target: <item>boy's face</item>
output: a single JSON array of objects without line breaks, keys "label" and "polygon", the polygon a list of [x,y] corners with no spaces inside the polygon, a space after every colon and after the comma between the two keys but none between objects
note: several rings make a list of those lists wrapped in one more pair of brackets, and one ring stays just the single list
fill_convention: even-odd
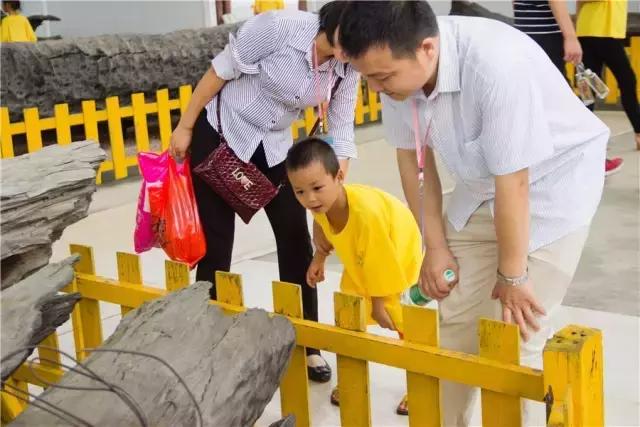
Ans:
[{"label": "boy's face", "polygon": [[319,161],[315,161],[305,167],[287,173],[297,199],[303,207],[311,211],[315,214],[326,213],[333,205],[340,194],[343,178],[343,173],[341,169],[335,177],[328,173],[323,164]]}]

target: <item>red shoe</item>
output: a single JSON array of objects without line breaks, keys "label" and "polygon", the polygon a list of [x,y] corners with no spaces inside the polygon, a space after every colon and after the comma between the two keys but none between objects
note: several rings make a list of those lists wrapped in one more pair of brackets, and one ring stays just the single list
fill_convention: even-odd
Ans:
[{"label": "red shoe", "polygon": [[616,173],[620,171],[622,168],[624,161],[622,158],[617,157],[610,159],[606,159],[605,164],[605,176],[608,176]]}]

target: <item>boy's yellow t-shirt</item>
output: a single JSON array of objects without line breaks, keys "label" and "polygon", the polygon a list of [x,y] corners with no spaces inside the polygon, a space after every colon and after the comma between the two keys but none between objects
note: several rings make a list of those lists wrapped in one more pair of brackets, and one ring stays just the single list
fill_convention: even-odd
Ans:
[{"label": "boy's yellow t-shirt", "polygon": [[21,15],[17,14],[15,15],[8,15],[0,21],[0,42],[36,42],[37,38],[27,18]]},{"label": "boy's yellow t-shirt", "polygon": [[412,213],[400,200],[381,190],[368,186],[351,184],[345,186],[348,203],[349,215],[347,223],[342,231],[335,233],[324,214],[315,215],[316,220],[333,246],[344,267],[341,283],[341,291],[365,297],[367,304],[367,314],[370,325],[375,323],[371,317],[371,297],[386,297],[385,305],[398,331],[402,332],[402,312],[400,302],[400,294],[409,287],[417,282],[422,261],[422,246],[420,232]]},{"label": "boy's yellow t-shirt", "polygon": [[579,12],[576,27],[576,32],[579,37],[605,37],[623,39],[626,37],[628,0],[602,0],[598,1],[584,3]]}]

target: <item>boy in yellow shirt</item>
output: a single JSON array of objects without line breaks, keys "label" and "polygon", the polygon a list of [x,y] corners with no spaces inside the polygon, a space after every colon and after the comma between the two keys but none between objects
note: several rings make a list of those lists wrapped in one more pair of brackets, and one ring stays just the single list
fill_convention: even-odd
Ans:
[{"label": "boy in yellow shirt", "polygon": [[[293,190],[299,202],[312,213],[328,240],[333,246],[344,267],[340,285],[341,291],[365,297],[370,325],[378,323],[381,327],[398,331],[402,337],[402,313],[400,301],[401,293],[417,282],[422,262],[422,246],[420,232],[412,213],[400,200],[378,189],[362,185],[343,184],[344,175],[333,150],[323,139],[309,138],[296,144],[289,150],[286,161],[287,173]],[[324,280],[325,255],[317,251],[307,273],[307,284],[313,287]],[[406,399],[398,407],[398,414],[407,414]],[[334,390],[332,401],[337,404],[337,395]]]},{"label": "boy in yellow shirt", "polygon": [[20,14],[21,5],[20,1],[2,1],[2,9],[7,15],[0,23],[0,42],[36,42],[37,38],[28,19]]}]

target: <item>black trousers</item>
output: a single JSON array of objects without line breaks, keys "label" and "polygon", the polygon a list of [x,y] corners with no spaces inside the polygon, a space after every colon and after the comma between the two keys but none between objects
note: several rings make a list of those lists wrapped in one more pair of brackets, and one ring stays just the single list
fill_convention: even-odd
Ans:
[{"label": "black trousers", "polygon": [[561,33],[555,33],[551,34],[530,34],[529,36],[540,45],[547,54],[556,67],[559,69],[563,76],[566,76],[564,56],[564,40]]},{"label": "black trousers", "polygon": [[[265,208],[276,239],[280,280],[301,285],[302,291],[303,315],[305,319],[318,321],[317,290],[306,285],[306,274],[312,258],[313,251],[307,225],[306,211],[298,202],[287,179],[284,162],[269,168],[267,163],[263,146],[261,144],[250,161],[276,185],[283,183],[278,194]],[[203,181],[193,173],[193,186],[201,222],[203,227],[207,245],[207,253],[197,266],[196,280],[210,281],[214,284],[211,291],[211,298],[216,300],[215,271],[230,271],[235,228],[235,211]],[[220,138],[206,118],[206,110],[202,110],[194,126],[191,147],[191,168],[195,167],[205,159],[220,143]],[[319,354],[319,350],[307,349],[307,354]]]},{"label": "black trousers", "polygon": [[[579,38],[583,51],[583,62],[585,66],[601,76],[605,65],[611,70],[618,84],[621,94],[621,102],[627,116],[632,125],[635,133],[640,133],[640,108],[638,104],[638,100],[636,88],[636,77],[625,51],[623,40],[604,37],[581,37]],[[592,111],[594,106],[589,106]]]}]

